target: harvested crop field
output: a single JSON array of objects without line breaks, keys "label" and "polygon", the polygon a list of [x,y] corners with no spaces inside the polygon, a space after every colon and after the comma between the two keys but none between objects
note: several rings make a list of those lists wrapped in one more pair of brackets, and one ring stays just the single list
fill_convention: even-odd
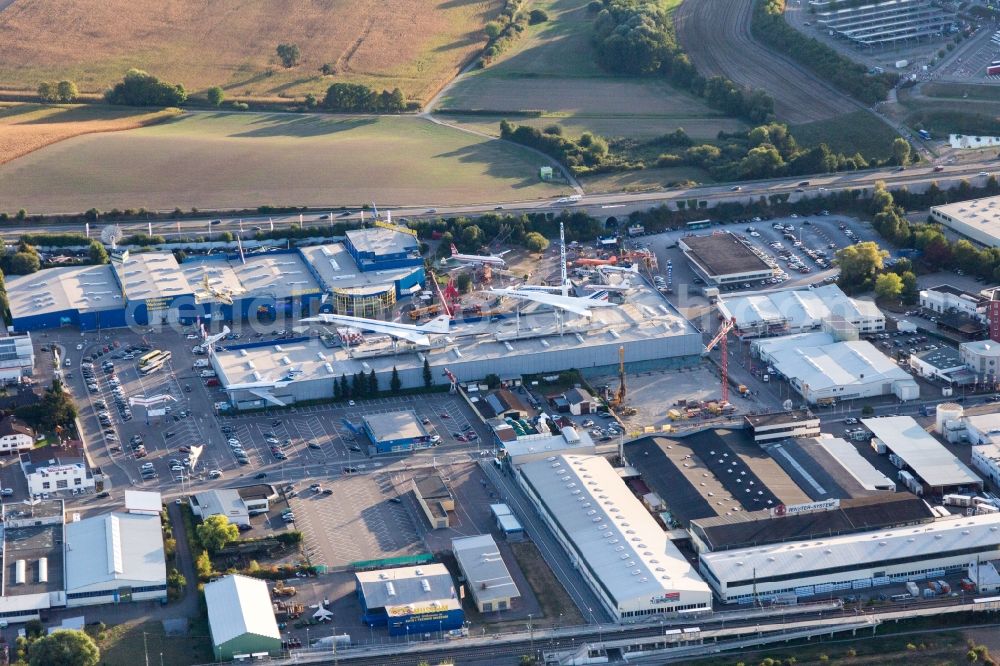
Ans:
[{"label": "harvested crop field", "polygon": [[[713,139],[719,130],[738,131],[744,124],[711,109],[700,100],[674,88],[658,78],[628,78],[612,76],[597,67],[591,39],[594,16],[587,11],[588,0],[539,0],[532,5],[547,12],[550,21],[529,28],[513,49],[487,68],[467,73],[444,94],[437,108],[450,112],[475,111],[482,115],[489,114],[488,123],[499,122],[504,112],[533,111],[541,112],[538,118],[511,116],[511,121],[535,126],[557,124],[570,136],[590,131],[609,137],[649,137],[662,135],[681,127],[696,136]],[[451,123],[454,117],[448,114],[444,119]]]},{"label": "harvested crop field", "polygon": [[859,106],[843,94],[800,68],[791,61],[754,41],[750,33],[751,14],[754,0],[685,0],[673,14],[678,40],[702,75],[722,75],[745,87],[766,90],[775,100],[775,113],[779,119],[794,123],[804,123],[826,119],[857,110]]},{"label": "harvested crop field", "polygon": [[169,119],[181,111],[173,109],[154,111],[95,106],[44,106],[29,104],[14,104],[7,106],[0,105],[0,165],[51,144],[85,134],[120,131],[142,127]]},{"label": "harvested crop field", "polygon": [[[84,91],[102,91],[134,66],[196,91],[220,84],[230,97],[275,97],[319,93],[334,81],[351,81],[389,89],[398,85],[409,98],[425,100],[455,75],[463,63],[484,46],[483,25],[498,12],[501,0],[458,0],[440,3],[421,0],[270,0],[266,2],[179,0],[156,2],[149,0],[48,0],[44,2],[16,0],[0,13],[0,87],[33,90],[41,80],[70,78]],[[282,42],[297,44],[301,52],[301,65],[285,71],[278,62],[274,49]],[[324,64],[333,64],[337,75],[322,78],[318,69]]]},{"label": "harvested crop field", "polygon": [[0,210],[26,209],[33,213],[75,212],[92,208],[202,209],[276,205],[357,205],[374,200],[388,204],[440,205],[479,202],[506,202],[546,198],[570,191],[564,186],[539,182],[537,172],[546,160],[514,144],[474,136],[415,117],[360,117],[272,114],[199,113],[154,126],[130,131],[77,137],[39,150],[0,167]]}]

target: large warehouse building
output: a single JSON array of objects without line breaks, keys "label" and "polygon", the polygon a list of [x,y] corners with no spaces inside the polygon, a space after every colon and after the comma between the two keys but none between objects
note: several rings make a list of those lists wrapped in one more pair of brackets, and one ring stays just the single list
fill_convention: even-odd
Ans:
[{"label": "large warehouse building", "polygon": [[908,581],[918,581],[962,572],[979,560],[995,559],[1000,553],[1000,513],[940,519],[936,522],[851,534],[700,554],[700,570],[723,603],[748,603],[755,599],[766,600],[782,594],[793,594],[799,597],[826,595],[842,590],[860,590]]},{"label": "large warehouse building", "polygon": [[931,207],[930,212],[931,219],[974,241],[988,247],[1000,247],[1000,195]]},{"label": "large warehouse building", "polygon": [[859,47],[892,47],[916,40],[945,34],[953,24],[956,18],[931,0],[885,0],[880,2],[842,3],[836,6],[841,8],[828,9],[831,0],[820,0],[809,3],[817,10],[815,17],[817,25],[832,35],[848,41]]},{"label": "large warehouse building", "polygon": [[722,316],[727,320],[735,318],[738,332],[742,337],[758,337],[772,335],[786,335],[820,330],[824,322],[834,319],[849,323],[861,334],[880,332],[885,329],[885,317],[873,301],[848,298],[835,283],[811,289],[782,290],[720,298],[717,306]]},{"label": "large warehouse building", "polygon": [[318,310],[325,295],[329,310],[362,316],[379,316],[403,297],[422,287],[425,276],[417,242],[410,229],[381,227],[351,231],[343,244],[330,244],[282,250],[238,252],[230,255],[190,256],[180,265],[172,252],[114,252],[109,265],[49,269],[25,276],[10,276],[6,281],[14,330],[23,331],[73,325],[83,330],[194,321],[198,319],[233,321],[253,317],[298,316]]},{"label": "large warehouse building", "polygon": [[688,260],[694,272],[708,284],[718,286],[732,284],[752,283],[773,277],[775,269],[763,259],[749,246],[732,233],[724,232],[705,236],[685,236],[678,241],[678,245]]},{"label": "large warehouse building", "polygon": [[711,607],[711,591],[641,502],[634,496],[608,461],[600,456],[562,455],[527,463],[517,468],[518,479],[546,523],[607,611],[618,621],[658,614],[673,614],[681,611]]},{"label": "large warehouse building", "polygon": [[854,341],[836,342],[829,333],[806,333],[758,340],[753,345],[754,353],[765,363],[787,378],[791,385],[810,405],[885,395],[894,395],[901,400],[913,400],[919,398],[919,385],[909,374],[867,341]]},{"label": "large warehouse building", "polygon": [[335,397],[332,379],[374,372],[381,388],[388,388],[395,367],[403,388],[424,387],[423,370],[425,358],[431,367],[435,381],[440,383],[446,368],[460,381],[472,381],[493,374],[503,377],[555,372],[575,367],[584,372],[617,367],[620,348],[624,347],[625,362],[632,366],[681,367],[697,361],[704,347],[700,333],[681,315],[655,293],[643,287],[632,292],[624,304],[614,307],[594,307],[589,317],[566,313],[556,317],[551,306],[534,303],[519,306],[510,302],[511,314],[492,320],[452,322],[448,335],[434,335],[427,346],[400,340],[390,341],[386,335],[370,335],[361,344],[329,347],[325,341],[313,338],[242,345],[213,355],[212,364],[233,405],[238,408],[259,408],[267,403],[284,405]]}]

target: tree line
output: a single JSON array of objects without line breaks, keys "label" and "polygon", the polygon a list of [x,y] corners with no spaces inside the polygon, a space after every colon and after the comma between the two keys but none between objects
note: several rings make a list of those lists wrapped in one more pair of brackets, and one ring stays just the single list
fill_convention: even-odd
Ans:
[{"label": "tree line", "polygon": [[561,127],[553,126],[543,131],[526,125],[515,126],[504,119],[500,124],[500,135],[502,139],[510,141],[533,148],[550,156],[577,175],[597,172],[608,169],[609,148],[606,140],[590,132],[584,132],[576,141],[561,136]]},{"label": "tree line", "polygon": [[362,84],[346,83],[336,83],[329,86],[322,104],[324,108],[334,111],[343,112],[390,113],[399,113],[407,109],[405,97],[398,87],[390,91],[384,90],[380,93],[369,87]]},{"label": "tree line", "polygon": [[698,74],[690,60],[678,44],[670,14],[665,11],[658,0],[596,0],[588,7],[596,13],[593,25],[593,36],[598,64],[608,71],[628,76],[664,76],[674,85],[704,99],[708,105],[725,113],[759,123],[773,120],[773,99],[764,91],[746,89],[723,77],[716,76],[708,79]]},{"label": "tree line", "polygon": [[516,126],[505,120],[500,124],[501,138],[534,148],[550,156],[576,175],[647,168],[646,162],[638,156],[632,157],[616,150],[619,145],[636,153],[652,154],[656,167],[690,166],[706,170],[716,180],[729,181],[848,171],[883,165],[900,165],[908,163],[913,157],[909,143],[899,137],[894,141],[891,156],[884,160],[868,160],[859,153],[848,155],[832,152],[825,143],[809,149],[799,145],[785,124],[773,122],[747,131],[730,133],[719,132],[716,143],[697,144],[681,129],[636,146],[633,142],[617,142],[610,148],[607,139],[585,132],[577,141],[563,137],[558,125],[542,130],[528,126]]},{"label": "tree line", "polygon": [[183,85],[167,83],[144,71],[133,68],[126,73],[122,81],[117,83],[105,93],[105,100],[111,104],[133,106],[146,106],[167,107],[178,106],[184,103],[188,96]]},{"label": "tree line", "polygon": [[869,74],[864,66],[843,55],[817,39],[804,35],[787,24],[784,18],[785,0],[757,0],[752,15],[751,26],[754,37],[781,54],[787,55],[842,91],[869,105],[886,99],[888,92],[898,80],[898,75],[891,73]]}]

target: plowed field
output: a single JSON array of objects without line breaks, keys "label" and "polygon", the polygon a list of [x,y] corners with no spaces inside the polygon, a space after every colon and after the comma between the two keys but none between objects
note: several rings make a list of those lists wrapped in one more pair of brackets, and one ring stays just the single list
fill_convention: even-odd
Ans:
[{"label": "plowed field", "polygon": [[794,124],[823,120],[857,110],[857,104],[819,79],[801,69],[790,60],[754,41],[750,33],[751,14],[754,0],[685,0],[673,14],[679,41],[702,75],[722,75],[747,88],[765,90],[775,99],[775,112],[778,118]]}]

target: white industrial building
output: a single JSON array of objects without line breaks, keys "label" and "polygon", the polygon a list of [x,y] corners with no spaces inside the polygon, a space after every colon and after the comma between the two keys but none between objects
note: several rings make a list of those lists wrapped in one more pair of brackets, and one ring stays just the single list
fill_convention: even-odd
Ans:
[{"label": "white industrial building", "polygon": [[995,487],[1000,486],[1000,444],[992,442],[988,442],[972,446],[971,451],[971,463],[973,467],[977,471]]},{"label": "white industrial building", "polygon": [[871,0],[867,2],[838,4],[835,9],[830,9],[833,0],[811,0],[810,4],[815,13],[816,23],[825,33],[847,41],[860,48],[885,47],[897,47],[920,39],[941,36],[950,30],[955,21],[955,16],[930,0]]},{"label": "white industrial building", "polygon": [[147,515],[159,515],[164,509],[161,493],[153,491],[142,491],[126,490],[124,493],[125,511],[132,514]]},{"label": "white industrial building", "polygon": [[33,376],[33,368],[35,360],[32,341],[28,333],[15,335],[11,334],[0,338],[0,383],[16,383],[23,377]]},{"label": "white industrial building", "polygon": [[793,289],[720,297],[718,303],[719,312],[727,319],[735,318],[737,328],[743,337],[792,334],[820,330],[824,321],[839,320],[847,322],[864,335],[885,330],[885,317],[873,301],[848,298],[837,285],[833,284],[810,289]]},{"label": "white industrial building", "polygon": [[129,601],[158,600],[166,598],[166,566],[161,522],[159,516],[124,513],[111,513],[68,523],[65,529],[66,606],[70,607]]},{"label": "white industrial building", "polygon": [[763,361],[787,379],[809,404],[823,403],[893,394],[902,401],[919,399],[919,386],[909,374],[867,341],[854,341],[836,342],[830,333],[804,333],[802,334],[757,340],[753,344],[754,353]]},{"label": "white industrial building", "polygon": [[1000,195],[930,207],[930,216],[933,220],[976,242],[988,247],[1000,247]]},{"label": "white industrial building", "polygon": [[819,417],[806,410],[788,410],[780,412],[744,416],[744,422],[752,432],[754,442],[760,444],[790,438],[819,436],[821,424]]},{"label": "white industrial building", "polygon": [[592,307],[585,315],[563,310],[557,317],[552,306],[500,296],[504,316],[452,321],[447,334],[429,334],[420,344],[382,334],[359,336],[360,344],[338,345],[310,337],[264,344],[251,344],[211,355],[211,363],[232,405],[240,410],[334,398],[333,379],[374,372],[382,390],[388,389],[395,369],[403,388],[424,387],[423,370],[426,359],[436,383],[441,383],[445,367],[461,381],[472,381],[494,374],[503,377],[555,372],[571,368],[585,370],[617,368],[620,348],[624,347],[626,363],[652,362],[661,367],[686,366],[699,357],[704,347],[699,331],[655,291],[635,287],[618,307]]},{"label": "white industrial building", "polygon": [[944,284],[924,289],[919,291],[919,301],[922,308],[940,314],[951,312],[961,314],[986,323],[986,312],[985,303],[989,300],[980,294],[965,291],[951,285]]},{"label": "white industrial building", "polygon": [[666,614],[711,607],[711,591],[643,505],[631,492],[611,464],[603,456],[561,455],[531,462],[518,468],[518,479],[540,514],[598,598],[617,621],[657,614]]},{"label": "white industrial building", "polygon": [[510,609],[513,600],[520,597],[520,593],[504,561],[498,546],[490,534],[452,539],[452,549],[468,591],[471,595],[479,612],[501,611]]},{"label": "white industrial building", "polygon": [[509,441],[500,440],[500,446],[513,465],[519,465],[529,462],[563,454],[593,455],[596,451],[596,446],[588,431],[571,427],[563,427],[558,435],[547,433],[540,433],[521,436]]},{"label": "white industrial building", "polygon": [[996,412],[993,413],[963,416],[962,420],[966,429],[966,439],[971,444],[979,444],[994,443],[1000,446],[1000,413]]},{"label": "white industrial building", "polygon": [[878,452],[890,454],[895,466],[901,470],[901,478],[908,468],[922,486],[919,491],[914,487],[909,488],[919,495],[925,488],[934,494],[942,494],[955,490],[976,490],[982,488],[982,480],[940,442],[931,435],[914,419],[908,416],[887,417],[862,419],[862,424],[871,431],[873,436],[872,445]]},{"label": "white industrial building", "polygon": [[861,590],[896,583],[942,577],[950,573],[962,572],[979,558],[985,560],[995,558],[1000,547],[1000,513],[963,517],[956,516],[931,523],[851,534],[700,554],[700,571],[724,603],[746,603],[756,598],[769,599],[781,594],[794,594],[800,597],[831,594],[840,591]]},{"label": "white industrial building", "polygon": [[222,515],[227,517],[231,523],[238,525],[249,525],[251,516],[269,510],[269,499],[275,495],[272,487],[263,484],[249,487],[215,489],[194,493],[190,498],[191,509],[195,516],[203,520],[214,515]]},{"label": "white industrial building", "polygon": [[945,382],[964,383],[971,377],[958,351],[950,347],[943,346],[936,349],[926,350],[910,355],[908,361],[911,368],[921,376],[928,379],[937,379]]},{"label": "white industrial building", "polygon": [[982,340],[980,341],[967,342],[959,344],[959,353],[966,367],[981,379],[987,382],[994,381],[1000,374],[1000,343],[992,340]]}]

